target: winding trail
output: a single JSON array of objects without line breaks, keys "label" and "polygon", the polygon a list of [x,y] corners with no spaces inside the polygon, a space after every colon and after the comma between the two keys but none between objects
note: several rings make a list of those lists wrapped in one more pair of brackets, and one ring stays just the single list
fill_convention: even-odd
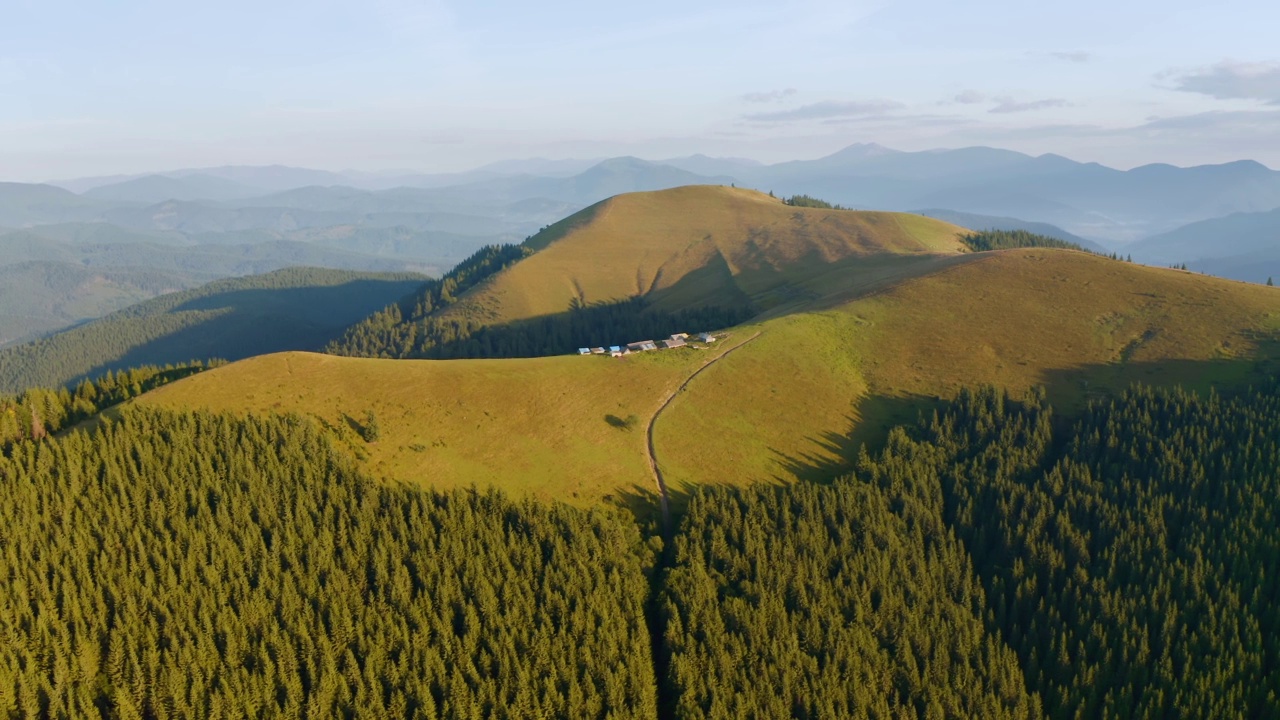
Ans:
[{"label": "winding trail", "polygon": [[669,534],[671,530],[669,503],[669,494],[657,459],[654,441],[654,430],[657,420],[677,396],[681,392],[700,374],[717,362],[750,343],[760,336],[762,332],[758,331],[750,337],[709,360],[691,374],[674,390],[669,394],[648,422],[647,433],[648,457],[651,470],[658,489],[663,525]]}]

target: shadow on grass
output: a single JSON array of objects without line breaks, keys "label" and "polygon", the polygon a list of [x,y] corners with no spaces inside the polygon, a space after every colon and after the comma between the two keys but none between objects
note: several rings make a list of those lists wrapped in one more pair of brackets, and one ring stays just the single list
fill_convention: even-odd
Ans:
[{"label": "shadow on grass", "polygon": [[[1280,336],[1256,336],[1257,357],[1220,359],[1207,361],[1179,360],[1137,363],[1121,362],[1047,371],[1042,385],[1055,414],[1055,422],[1061,429],[1074,423],[1089,403],[1109,400],[1136,384],[1158,387],[1180,387],[1199,394],[1216,393],[1227,396],[1280,377]],[[782,472],[759,482],[791,483],[796,482],[828,483],[853,471],[861,447],[874,456],[882,451],[893,428],[903,426],[914,428],[950,403],[951,397],[916,395],[875,395],[864,398],[857,406],[855,415],[847,416],[849,431],[829,430],[808,437],[812,450],[794,454],[771,450]],[[696,486],[686,489],[678,501],[674,494],[671,499],[673,518],[678,523]],[[639,498],[630,498],[628,508],[634,512],[645,506]],[[1010,393],[1016,400],[1029,388],[1010,388]],[[656,515],[656,498],[649,492],[648,499]]]}]

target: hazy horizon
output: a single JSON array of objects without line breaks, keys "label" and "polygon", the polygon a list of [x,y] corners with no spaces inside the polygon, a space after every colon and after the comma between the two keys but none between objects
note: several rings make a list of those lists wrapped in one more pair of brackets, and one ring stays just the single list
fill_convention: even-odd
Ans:
[{"label": "hazy horizon", "polygon": [[[179,173],[196,173],[233,167],[262,169],[283,168],[324,172],[340,175],[366,175],[372,178],[438,174],[447,175],[482,171],[509,163],[579,163],[589,166],[615,159],[630,157],[655,164],[700,155],[716,160],[739,161],[754,163],[764,166],[794,161],[811,161],[826,157],[859,144],[855,143],[827,153],[806,157],[790,157],[771,162],[743,156],[710,156],[703,153],[692,153],[686,156],[648,157],[625,155],[586,157],[518,157],[506,158],[474,166],[445,170],[403,167],[370,170],[354,167],[331,167],[288,165],[282,163],[221,165],[158,168],[137,172],[21,180],[0,177],[0,182],[18,182],[56,185],[89,181],[124,181],[128,179]],[[1252,158],[1242,157],[1218,162],[1180,165],[1161,161],[1121,167],[1099,163],[1117,170],[1128,170],[1145,165],[1172,165],[1180,168],[1229,164],[1236,162],[1258,162],[1272,171],[1278,169]],[[893,152],[935,152],[939,153],[971,149],[1012,150],[994,146],[938,147],[915,151],[906,151],[876,143],[864,143],[868,145],[878,145]],[[1068,156],[1061,153],[1047,152],[1031,156],[1057,155],[1079,163],[1098,162]]]},{"label": "hazy horizon", "polygon": [[453,173],[512,158],[680,157],[694,154],[750,158],[766,163],[823,156],[854,143],[874,142],[905,151],[984,145],[1126,168],[1157,162],[1188,166],[1249,159],[1280,168],[1280,61],[1268,29],[1280,25],[1280,5],[1233,0],[1209,6],[1185,0],[1034,6],[1003,0],[957,6],[937,0],[803,4],[658,2],[629,10],[577,1],[535,6],[431,0],[252,4],[245,1],[177,8],[154,0],[126,0],[109,7],[84,7],[69,0],[16,0],[0,35],[0,171],[6,180],[31,182],[230,165],[278,165],[336,170]]}]

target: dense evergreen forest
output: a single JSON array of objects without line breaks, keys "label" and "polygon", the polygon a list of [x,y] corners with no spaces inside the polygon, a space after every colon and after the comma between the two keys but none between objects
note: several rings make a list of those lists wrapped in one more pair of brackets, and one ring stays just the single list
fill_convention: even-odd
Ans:
[{"label": "dense evergreen forest", "polygon": [[291,417],[239,420],[224,416],[127,411],[92,435],[76,433],[55,442],[26,443],[0,462],[0,589],[0,718],[405,718],[654,717],[656,697],[648,631],[642,609],[649,593],[645,572],[651,557],[634,526],[609,513],[509,501],[497,495],[463,491],[439,494],[380,486],[359,477],[310,422]]},{"label": "dense evergreen forest", "polygon": [[1085,252],[1094,252],[1076,243],[1033,233],[1023,230],[985,230],[967,234],[960,238],[962,242],[972,250],[978,252],[1021,248],[1042,247],[1075,250]]},{"label": "dense evergreen forest", "polygon": [[[969,392],[915,426],[892,430],[882,451],[857,457],[855,473],[824,485],[705,488],[695,495],[658,568],[658,539],[645,540],[630,516],[615,510],[587,511],[473,491],[439,493],[379,484],[362,478],[320,428],[298,417],[247,418],[126,408],[93,431],[14,439],[0,462],[0,718],[411,717],[794,717],[1057,718],[1280,717],[1280,395],[1271,387],[1227,397],[1142,388],[1090,405],[1078,418],[1057,418],[1040,392],[1018,401],[992,390]],[[98,399],[158,380],[157,371],[95,385]]]},{"label": "dense evergreen forest", "polygon": [[834,487],[807,486],[707,491],[693,500],[676,542],[676,563],[665,586],[666,651],[670,655],[668,675],[676,718],[1039,718],[1039,701],[1029,694],[1016,656],[985,621],[985,597],[963,546],[921,499],[847,480]]},{"label": "dense evergreen forest", "polygon": [[635,297],[614,302],[573,305],[565,314],[494,326],[488,318],[457,314],[442,316],[438,312],[454,304],[461,294],[534,252],[525,245],[487,246],[440,279],[426,284],[412,296],[390,306],[348,329],[346,333],[327,347],[327,353],[359,357],[435,359],[532,357],[571,353],[581,346],[606,346],[666,337],[674,333],[718,329],[740,324],[756,314],[751,307],[705,307],[669,312],[653,309],[644,298]]},{"label": "dense evergreen forest", "polygon": [[668,685],[680,717],[1022,717],[1043,714],[1053,718],[1280,717],[1280,523],[1280,400],[1274,388],[1231,399],[1141,388],[1094,406],[1068,431],[1055,433],[1052,412],[1039,395],[1020,405],[993,391],[963,394],[953,407],[910,431],[895,429],[882,455],[861,457],[856,474],[825,487],[706,490],[694,500],[677,541],[677,559],[666,588]]},{"label": "dense evergreen forest", "polygon": [[291,268],[262,275],[221,280],[190,290],[158,297],[37,341],[0,350],[0,393],[15,393],[30,387],[61,387],[111,370],[185,362],[192,358],[220,358],[235,360],[253,355],[286,350],[320,350],[353,323],[420,286],[424,277],[409,273],[371,273],[310,268]]}]

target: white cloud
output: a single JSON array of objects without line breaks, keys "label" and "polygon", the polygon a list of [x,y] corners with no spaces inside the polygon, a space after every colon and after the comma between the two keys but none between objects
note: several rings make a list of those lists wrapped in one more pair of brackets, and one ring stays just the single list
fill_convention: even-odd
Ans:
[{"label": "white cloud", "polygon": [[1248,99],[1261,100],[1271,104],[1280,105],[1280,62],[1261,62],[1251,63],[1224,62],[1175,77],[1174,89],[1202,94],[1219,99]]}]

